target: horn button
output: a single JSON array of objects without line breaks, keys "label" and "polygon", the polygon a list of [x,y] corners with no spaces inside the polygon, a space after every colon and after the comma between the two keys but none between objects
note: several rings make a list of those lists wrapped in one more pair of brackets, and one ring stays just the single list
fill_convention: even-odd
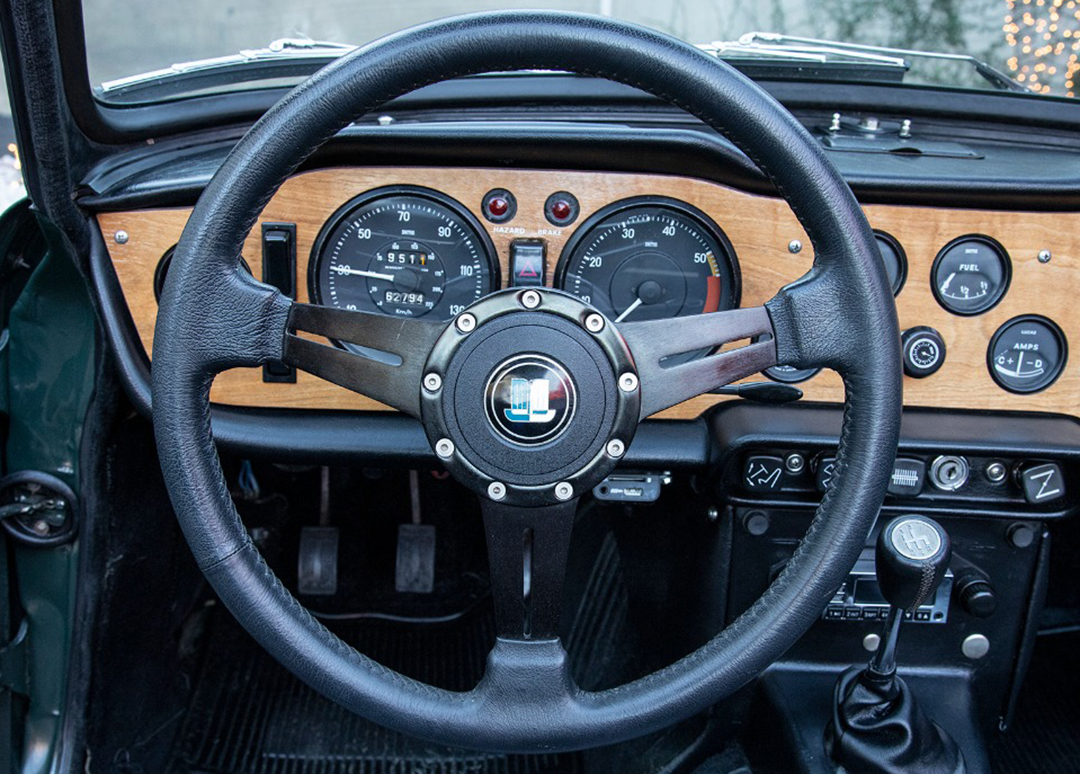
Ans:
[{"label": "horn button", "polygon": [[[618,439],[627,449],[636,427],[640,405],[638,390],[620,390],[617,377],[634,370],[628,349],[609,321],[598,331],[587,330],[584,321],[596,311],[570,296],[556,291],[509,291],[487,297],[465,311],[476,319],[475,326],[449,325],[433,348],[424,375],[439,374],[441,385],[435,390],[423,389],[421,404],[425,431],[444,464],[455,476],[481,494],[519,505],[541,505],[581,494],[607,476],[618,460],[607,452],[609,440]],[[521,301],[527,292],[540,297],[540,304],[527,309]]]}]

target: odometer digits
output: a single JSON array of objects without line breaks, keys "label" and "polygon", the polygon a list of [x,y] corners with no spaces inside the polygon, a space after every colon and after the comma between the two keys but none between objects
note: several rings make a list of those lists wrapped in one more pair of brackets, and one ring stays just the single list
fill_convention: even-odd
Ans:
[{"label": "odometer digits", "polygon": [[[568,242],[557,269],[556,285],[584,300],[617,323],[685,316],[731,308],[738,303],[738,278],[730,245],[713,221],[694,207],[676,200],[656,197],[628,199],[606,207],[587,220]],[[686,353],[673,359],[682,362],[705,353]]]},{"label": "odometer digits", "polygon": [[446,321],[497,287],[498,280],[492,244],[474,218],[454,200],[424,188],[396,187],[371,191],[346,204],[326,223],[316,243],[309,276],[312,299],[319,304],[402,317],[427,317]]}]

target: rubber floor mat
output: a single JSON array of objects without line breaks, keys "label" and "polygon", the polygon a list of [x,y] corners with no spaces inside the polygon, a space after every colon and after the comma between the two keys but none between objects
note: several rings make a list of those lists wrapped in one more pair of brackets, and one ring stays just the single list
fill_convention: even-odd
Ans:
[{"label": "rubber floor mat", "polygon": [[1028,674],[1022,689],[1012,727],[1005,733],[996,735],[990,745],[990,757],[996,774],[1077,774],[1080,770],[1080,675],[1075,668],[1075,656],[1080,644],[1080,636],[1063,634],[1040,637]]},{"label": "rubber floor mat", "polygon": [[[262,650],[223,608],[210,613],[204,660],[176,747],[173,771],[194,774],[405,774],[416,772],[447,774],[544,774],[583,771],[582,757],[576,754],[550,755],[496,755],[454,749],[409,738],[356,716],[313,692]],[[373,659],[406,675],[451,690],[469,690],[482,678],[487,655],[495,640],[494,615],[490,597],[481,599],[452,620],[422,625],[381,620],[337,621],[328,624],[335,633]],[[610,534],[601,540],[586,579],[582,602],[572,618],[567,640],[573,672],[582,688],[596,689],[611,669],[626,620],[626,593],[614,540]]]},{"label": "rubber floor mat", "polygon": [[[437,772],[441,774],[535,774],[580,770],[577,755],[506,756],[458,750],[412,739],[360,718],[315,693],[272,659],[222,609],[214,615],[208,653],[178,744],[174,771],[226,774],[401,774],[408,772]],[[494,620],[488,604],[452,623],[420,626],[380,622],[337,624],[333,628],[342,637],[382,663],[416,678],[450,689],[465,690],[476,684],[483,672],[486,655],[494,641]]]}]

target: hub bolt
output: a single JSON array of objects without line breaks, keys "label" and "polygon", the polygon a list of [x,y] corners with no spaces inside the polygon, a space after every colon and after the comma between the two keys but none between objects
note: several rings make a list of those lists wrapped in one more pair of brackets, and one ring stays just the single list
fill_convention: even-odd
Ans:
[{"label": "hub bolt", "polygon": [[436,373],[429,373],[424,377],[423,384],[425,389],[431,392],[439,390],[442,384],[442,378]]},{"label": "hub bolt", "polygon": [[620,439],[611,439],[606,446],[606,450],[609,455],[613,457],[621,457],[625,451],[625,445]]},{"label": "hub bolt", "polygon": [[527,290],[521,296],[521,302],[524,307],[528,309],[535,309],[540,305],[541,301],[540,294],[532,290]]},{"label": "hub bolt", "polygon": [[464,313],[459,315],[456,321],[456,325],[459,330],[464,333],[468,333],[474,330],[477,324],[476,318],[471,313]]},{"label": "hub bolt", "polygon": [[455,448],[454,444],[449,438],[443,438],[436,442],[435,447],[436,454],[441,458],[446,459],[450,458],[454,454]]},{"label": "hub bolt", "polygon": [[585,320],[585,326],[587,330],[593,333],[598,333],[604,328],[605,324],[603,316],[596,313],[592,313],[587,316]]},{"label": "hub bolt", "polygon": [[487,490],[489,498],[496,501],[502,500],[506,495],[506,488],[504,484],[495,480],[489,485]]},{"label": "hub bolt", "polygon": [[559,482],[554,486],[554,491],[556,498],[562,501],[569,500],[573,495],[573,487],[567,482]]},{"label": "hub bolt", "polygon": [[628,372],[623,374],[619,378],[619,386],[622,391],[627,392],[634,392],[638,387],[638,379],[635,374]]}]

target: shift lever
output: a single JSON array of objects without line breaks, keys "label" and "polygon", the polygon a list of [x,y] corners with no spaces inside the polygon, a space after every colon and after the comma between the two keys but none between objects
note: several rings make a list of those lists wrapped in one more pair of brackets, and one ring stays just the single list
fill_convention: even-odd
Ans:
[{"label": "shift lever", "polygon": [[880,532],[876,547],[876,571],[879,587],[890,608],[881,645],[868,668],[882,676],[892,675],[895,670],[895,655],[900,626],[905,612],[912,613],[932,596],[946,573],[951,555],[951,545],[946,531],[933,520],[920,516],[903,516],[888,523]]},{"label": "shift lever", "polygon": [[918,771],[922,774],[961,774],[966,771],[963,757],[953,739],[923,713],[910,689],[896,673],[896,650],[900,627],[907,612],[913,612],[933,595],[947,571],[951,550],[948,535],[940,525],[926,517],[910,515],[893,519],[880,532],[876,548],[876,573],[881,592],[890,607],[881,644],[867,668],[852,668],[840,676],[835,689],[833,719],[826,731],[826,747],[833,759],[847,771],[883,774]]}]

